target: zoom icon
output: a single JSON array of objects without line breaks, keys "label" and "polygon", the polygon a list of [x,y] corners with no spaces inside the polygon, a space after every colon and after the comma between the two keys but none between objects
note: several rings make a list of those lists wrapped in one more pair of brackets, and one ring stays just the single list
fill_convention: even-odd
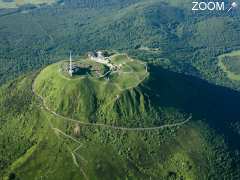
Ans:
[{"label": "zoom icon", "polygon": [[192,6],[192,11],[207,11],[205,10],[212,11],[228,11],[228,12],[232,10],[237,8],[238,7],[238,3],[236,2],[232,2],[229,7],[229,4],[225,2],[212,2],[214,1],[206,2],[198,2],[194,1],[196,2],[192,2],[193,8]]}]

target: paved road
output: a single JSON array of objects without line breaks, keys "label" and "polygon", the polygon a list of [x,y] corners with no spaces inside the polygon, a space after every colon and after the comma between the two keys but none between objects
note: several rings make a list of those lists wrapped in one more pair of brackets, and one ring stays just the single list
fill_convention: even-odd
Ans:
[{"label": "paved road", "polygon": [[99,127],[112,129],[126,131],[146,131],[157,130],[166,128],[170,128],[174,127],[181,126],[189,122],[192,118],[191,116],[187,119],[184,121],[176,123],[163,125],[162,126],[154,127],[148,127],[140,128],[142,127],[136,128],[121,127],[117,126],[104,124],[98,123],[92,123],[82,122],[78,120],[67,117],[61,116],[63,115],[58,114],[50,109],[46,104],[43,97],[38,95],[39,94],[35,93],[34,86],[35,79],[34,78],[32,85],[32,90],[33,94],[41,100],[43,108],[47,111],[53,115],[57,117],[68,121],[75,122],[81,125],[88,126],[90,126]]}]

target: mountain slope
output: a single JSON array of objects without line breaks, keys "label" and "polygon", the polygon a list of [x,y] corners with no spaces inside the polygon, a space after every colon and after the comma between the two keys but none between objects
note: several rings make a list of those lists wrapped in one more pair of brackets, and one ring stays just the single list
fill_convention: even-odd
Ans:
[{"label": "mountain slope", "polygon": [[[150,66],[150,77],[136,87],[121,92],[119,99],[115,99],[120,91],[108,86],[98,86],[90,80],[86,79],[81,83],[73,85],[72,89],[67,87],[67,83],[63,81],[58,84],[53,81],[54,76],[46,76],[46,84],[41,84],[36,88],[40,94],[45,93],[50,102],[54,98],[51,108],[55,113],[48,111],[42,102],[32,91],[32,83],[36,75],[30,74],[19,78],[1,87],[0,93],[0,176],[11,179],[18,178],[26,180],[34,178],[59,179],[115,179],[124,177],[130,179],[240,179],[239,134],[240,130],[239,115],[239,92],[231,89],[240,90],[240,82],[229,79],[218,65],[218,56],[240,48],[239,23],[239,11],[233,11],[229,13],[213,12],[203,12],[191,13],[191,0],[156,0],[128,1],[106,0],[94,1],[82,0],[76,1],[68,0],[52,6],[46,6],[36,9],[25,9],[17,11],[0,10],[0,84],[25,72],[34,70],[65,58],[71,48],[74,55],[74,59],[88,51],[99,49],[115,49],[119,51],[129,52],[131,56],[148,62],[154,66]],[[141,131],[131,132],[96,126],[86,126],[76,121],[71,121],[57,115],[57,113],[78,119],[83,115],[85,122],[98,122],[129,127],[154,127],[183,121],[192,114],[192,120],[180,126],[169,127],[152,131]],[[76,98],[70,100],[76,103],[70,108],[69,100],[66,95],[73,97],[80,95],[79,88],[84,95],[80,99]],[[52,92],[42,90],[41,88],[51,88],[54,83],[54,88]],[[79,105],[81,114],[77,114],[79,109],[73,109]],[[56,99],[54,92],[61,92]],[[66,93],[60,88],[66,88]],[[182,75],[189,74],[194,76]]]},{"label": "mountain slope", "polygon": [[[101,127],[95,127],[80,125],[80,133],[76,134],[75,129],[79,127],[78,123],[69,121],[50,113],[43,108],[42,102],[34,97],[31,90],[33,81],[35,77],[33,75],[21,78],[1,88],[1,112],[4,116],[5,121],[1,121],[1,132],[10,127],[15,130],[13,134],[4,133],[0,136],[3,141],[1,152],[4,152],[7,147],[9,156],[4,156],[5,160],[1,160],[1,173],[23,179],[42,176],[48,179],[77,179],[87,177],[91,179],[108,179],[125,177],[143,179],[151,177],[155,179],[169,179],[173,178],[198,179],[219,179],[220,177],[237,179],[239,177],[238,164],[239,156],[232,150],[228,140],[229,134],[225,131],[218,132],[218,126],[212,126],[211,122],[213,122],[218,119],[218,115],[213,113],[205,120],[201,121],[196,121],[201,113],[201,101],[199,105],[196,102],[190,106],[185,106],[186,102],[185,95],[181,94],[182,90],[178,90],[172,85],[184,84],[184,93],[194,95],[194,88],[198,89],[199,82],[195,78],[175,74],[158,68],[156,72],[152,66],[151,71],[153,76],[147,81],[139,87],[139,91],[148,95],[153,106],[159,108],[159,115],[165,124],[185,118],[181,112],[191,112],[194,118],[188,123],[181,126],[152,131],[124,131]],[[14,143],[15,136],[26,137],[29,132],[34,140],[27,146],[19,146],[16,150],[9,146]],[[9,109],[3,108],[5,103],[10,101],[12,97],[19,100],[15,105],[18,116]],[[136,97],[130,93],[125,95],[121,107],[129,108],[126,104],[132,101],[130,98]],[[218,92],[225,97],[230,99],[235,92],[231,92],[227,93],[219,87],[215,87]],[[26,108],[22,113],[20,107],[26,96],[31,98],[30,102],[25,104]],[[31,112],[31,123],[28,124],[28,113],[34,110],[38,115],[33,117]],[[201,92],[205,95],[212,94],[209,90],[214,88],[203,88]],[[22,136],[17,129],[22,127],[18,124],[24,124],[25,131],[21,131]],[[203,102],[210,105],[217,102],[215,99]],[[237,104],[238,100],[235,95],[231,102]],[[210,86],[206,82],[201,82],[201,87]],[[18,91],[24,93],[18,93],[11,87],[18,87]],[[36,125],[34,129],[33,126],[32,120],[36,120]],[[160,85],[153,82],[156,77]],[[165,92],[171,92],[171,97],[165,94]],[[224,114],[228,115],[228,111],[220,112]],[[21,138],[21,142],[24,143],[24,138]],[[200,99],[202,96],[197,95]],[[229,120],[229,123],[234,122]],[[10,95],[5,96],[6,93]]]}]

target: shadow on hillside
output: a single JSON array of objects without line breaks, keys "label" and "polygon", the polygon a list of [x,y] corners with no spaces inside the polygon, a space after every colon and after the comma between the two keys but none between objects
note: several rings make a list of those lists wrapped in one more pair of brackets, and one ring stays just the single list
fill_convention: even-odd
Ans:
[{"label": "shadow on hillside", "polygon": [[233,122],[239,121],[240,115],[240,92],[235,91],[224,87],[211,84],[205,81],[198,78],[177,73],[166,70],[156,67],[151,67],[151,77],[147,85],[151,87],[151,91],[147,90],[150,95],[151,99],[153,99],[157,105],[168,107],[174,107],[183,111],[187,113],[192,113],[194,119],[205,119],[211,128],[215,129],[217,133],[224,135],[230,147],[240,149],[240,145],[239,136],[237,133],[234,133],[229,124]]}]

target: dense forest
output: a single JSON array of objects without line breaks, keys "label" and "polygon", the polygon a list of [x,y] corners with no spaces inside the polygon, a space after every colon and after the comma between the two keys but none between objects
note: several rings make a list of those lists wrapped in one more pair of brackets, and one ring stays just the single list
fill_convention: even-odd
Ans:
[{"label": "dense forest", "polygon": [[[165,64],[160,61],[167,58],[170,64],[166,66],[176,71],[194,75],[218,84],[224,85],[238,89],[238,82],[233,82],[229,81],[217,66],[217,56],[223,53],[240,48],[240,42],[238,34],[240,28],[238,23],[240,15],[238,11],[233,11],[228,13],[212,12],[208,12],[196,13],[192,12],[188,1],[183,1],[181,5],[174,1],[170,3],[156,0],[148,2],[140,0],[122,1],[112,1],[103,0],[99,1],[89,0],[80,0],[78,1],[65,1],[63,6],[61,2],[52,6],[45,6],[8,14],[6,11],[0,16],[1,23],[0,32],[0,64],[1,83],[18,75],[28,71],[33,70],[66,57],[69,51],[72,50],[76,56],[81,55],[90,50],[101,49],[112,49],[122,51],[128,51],[133,55],[138,55],[142,60],[149,61],[153,59],[160,64]],[[157,48],[159,51],[154,52],[143,50],[139,47]]]},{"label": "dense forest", "polygon": [[[18,179],[18,176],[28,180],[33,174],[37,177],[41,177],[47,173],[49,177],[53,179],[57,177],[77,179],[85,177],[83,172],[79,173],[79,167],[74,166],[79,162],[84,167],[83,171],[91,178],[99,177],[105,179],[124,177],[131,179],[159,178],[166,179],[240,179],[240,145],[238,141],[240,133],[239,113],[238,109],[240,100],[240,81],[230,79],[218,64],[220,55],[240,49],[240,15],[239,11],[221,12],[191,12],[192,1],[187,0],[61,0],[53,4],[37,6],[28,4],[15,9],[0,9],[0,163],[0,177],[8,173],[8,179]],[[96,49],[104,49],[127,53],[134,58],[147,62],[149,67],[150,78],[140,86],[141,93],[152,99],[151,103],[158,108],[159,113],[151,115],[169,123],[177,119],[184,119],[187,115],[192,114],[193,120],[181,128],[177,127],[151,132],[139,132],[135,133],[106,130],[100,128],[82,127],[80,135],[75,137],[72,131],[76,124],[63,121],[59,118],[54,117],[42,109],[41,101],[32,93],[32,84],[38,70],[50,64],[66,59],[71,51],[74,59]],[[65,133],[81,141],[83,145],[80,153],[89,161],[88,165],[84,164],[84,159],[78,156],[72,164],[72,151],[80,145],[73,143],[62,134],[52,131],[51,126],[57,127]],[[127,116],[125,124],[137,126],[138,123],[129,121]],[[142,118],[149,123],[152,117]],[[132,93],[135,98],[139,95]]]}]

